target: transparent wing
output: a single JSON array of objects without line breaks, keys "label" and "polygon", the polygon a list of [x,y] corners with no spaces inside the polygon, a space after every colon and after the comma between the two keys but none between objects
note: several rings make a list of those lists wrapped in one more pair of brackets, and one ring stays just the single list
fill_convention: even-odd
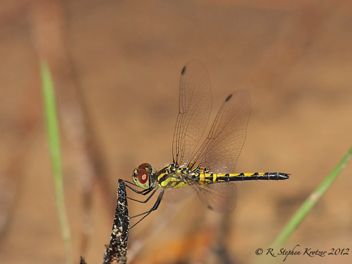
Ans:
[{"label": "transparent wing", "polygon": [[223,183],[217,183],[211,184],[206,187],[202,187],[201,185],[191,185],[198,195],[203,204],[207,205],[207,208],[218,212],[230,212],[235,208],[236,204],[236,187],[234,183],[229,182]]},{"label": "transparent wing", "polygon": [[185,199],[190,197],[195,191],[202,202],[209,209],[219,212],[227,212],[231,211],[235,208],[236,200],[235,201],[236,193],[236,188],[234,183],[230,182],[219,182],[210,184],[206,186],[202,186],[198,181],[186,176],[182,176],[183,180],[187,185],[186,187],[178,188],[167,188],[164,195],[163,199],[169,202],[179,202]]},{"label": "transparent wing", "polygon": [[191,197],[195,194],[193,188],[189,187],[191,186],[185,186],[187,187],[179,188],[169,188],[165,189],[165,193],[163,199],[164,200],[168,202],[175,203],[182,201]]},{"label": "transparent wing", "polygon": [[222,105],[218,113],[207,138],[193,158],[193,160],[203,167],[208,168],[211,172],[218,173],[233,173],[235,168],[236,163],[242,149],[245,140],[248,121],[250,113],[250,97],[248,92],[244,90],[239,90],[229,96]]},{"label": "transparent wing", "polygon": [[199,60],[192,60],[186,64],[181,73],[179,95],[179,112],[176,123],[173,140],[173,146],[172,151],[173,157],[173,161],[181,165],[188,163],[190,158],[193,154],[206,128],[210,116],[212,103],[210,80],[204,65]]}]

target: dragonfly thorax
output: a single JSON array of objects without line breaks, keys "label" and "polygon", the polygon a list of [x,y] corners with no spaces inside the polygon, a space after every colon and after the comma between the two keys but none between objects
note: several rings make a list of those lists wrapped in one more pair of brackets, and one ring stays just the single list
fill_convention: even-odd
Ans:
[{"label": "dragonfly thorax", "polygon": [[152,166],[148,163],[143,163],[139,165],[138,168],[134,169],[133,173],[132,178],[135,184],[139,187],[143,189],[149,189],[151,186],[152,170]]},{"label": "dragonfly thorax", "polygon": [[169,165],[158,171],[154,173],[152,182],[153,181],[155,180],[157,185],[161,188],[163,189],[174,188],[180,188],[188,186],[189,182],[198,176],[198,174],[192,171],[192,170],[185,166],[181,166],[176,163],[173,163]]}]

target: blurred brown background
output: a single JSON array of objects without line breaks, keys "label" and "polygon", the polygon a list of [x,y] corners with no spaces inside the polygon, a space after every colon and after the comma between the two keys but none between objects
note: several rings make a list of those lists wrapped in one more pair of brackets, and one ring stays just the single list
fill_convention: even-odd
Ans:
[{"label": "blurred brown background", "polygon": [[[150,162],[156,169],[171,161],[171,143],[178,109],[178,85],[180,72],[185,63],[194,58],[200,59],[206,67],[211,79],[213,95],[213,117],[227,95],[238,89],[248,89],[252,99],[252,111],[245,145],[237,164],[237,172],[276,171],[291,173],[290,181],[237,183],[237,208],[229,216],[229,231],[226,239],[229,256],[237,263],[261,262],[265,260],[282,262],[283,257],[265,258],[254,253],[258,247],[266,249],[301,204],[342,157],[352,144],[352,1],[271,1],[198,1],[56,1],[4,1],[0,2],[0,194],[0,263],[63,263],[66,258],[55,207],[52,174],[42,108],[39,69],[39,56],[47,58],[53,74],[59,103],[67,209],[71,227],[75,264],[83,253],[88,264],[102,262],[104,247],[109,241],[118,178],[130,180],[132,169],[143,162]],[[163,202],[158,210],[130,232],[130,246],[144,236],[150,237],[134,258],[134,263],[190,263],[200,255],[205,232],[201,227],[209,220],[218,217],[204,209],[196,196],[181,206]],[[298,228],[284,248],[291,249],[298,243],[302,251],[306,248],[326,250],[351,247],[352,227],[351,165],[349,164],[326,194]],[[284,263],[351,263],[351,256],[328,256],[324,257],[290,256]],[[130,215],[134,215],[151,207],[129,202]],[[178,211],[166,221],[167,209]],[[88,233],[88,238],[82,235],[82,230]],[[87,220],[86,211],[92,211]],[[163,229],[154,227],[165,225]]]}]

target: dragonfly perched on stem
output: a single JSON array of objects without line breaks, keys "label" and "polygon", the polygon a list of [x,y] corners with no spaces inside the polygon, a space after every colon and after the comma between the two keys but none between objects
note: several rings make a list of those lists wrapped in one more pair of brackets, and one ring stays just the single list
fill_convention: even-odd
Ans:
[{"label": "dragonfly perched on stem", "polygon": [[[143,163],[134,169],[132,177],[133,182],[128,182],[126,186],[136,193],[149,196],[143,201],[130,198],[132,200],[143,203],[147,203],[159,189],[160,192],[154,204],[149,210],[133,217],[143,216],[134,226],[151,213],[157,209],[166,191],[170,189],[175,190],[182,188],[189,187],[194,189],[203,203],[210,209],[221,212],[231,211],[235,206],[235,197],[236,189],[233,182],[238,181],[261,180],[284,180],[289,178],[289,174],[276,172],[234,173],[235,166],[245,141],[246,131],[250,113],[250,96],[246,90],[240,90],[231,94],[226,98],[217,115],[208,135],[202,144],[199,144],[207,125],[211,113],[212,99],[210,81],[204,65],[198,60],[192,60],[185,65],[181,72],[179,95],[179,111],[174,132],[172,148],[173,162],[156,172],[149,163]],[[134,187],[139,186],[142,190],[138,190]]]}]

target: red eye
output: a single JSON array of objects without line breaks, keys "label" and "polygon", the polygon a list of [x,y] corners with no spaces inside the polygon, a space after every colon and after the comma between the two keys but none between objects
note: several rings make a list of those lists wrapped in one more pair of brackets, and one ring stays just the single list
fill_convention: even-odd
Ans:
[{"label": "red eye", "polygon": [[148,172],[147,171],[143,169],[139,169],[138,173],[137,174],[137,180],[141,183],[143,184],[147,182],[149,178]]},{"label": "red eye", "polygon": [[148,163],[143,163],[139,165],[138,168],[139,169],[145,169],[151,165]]}]

